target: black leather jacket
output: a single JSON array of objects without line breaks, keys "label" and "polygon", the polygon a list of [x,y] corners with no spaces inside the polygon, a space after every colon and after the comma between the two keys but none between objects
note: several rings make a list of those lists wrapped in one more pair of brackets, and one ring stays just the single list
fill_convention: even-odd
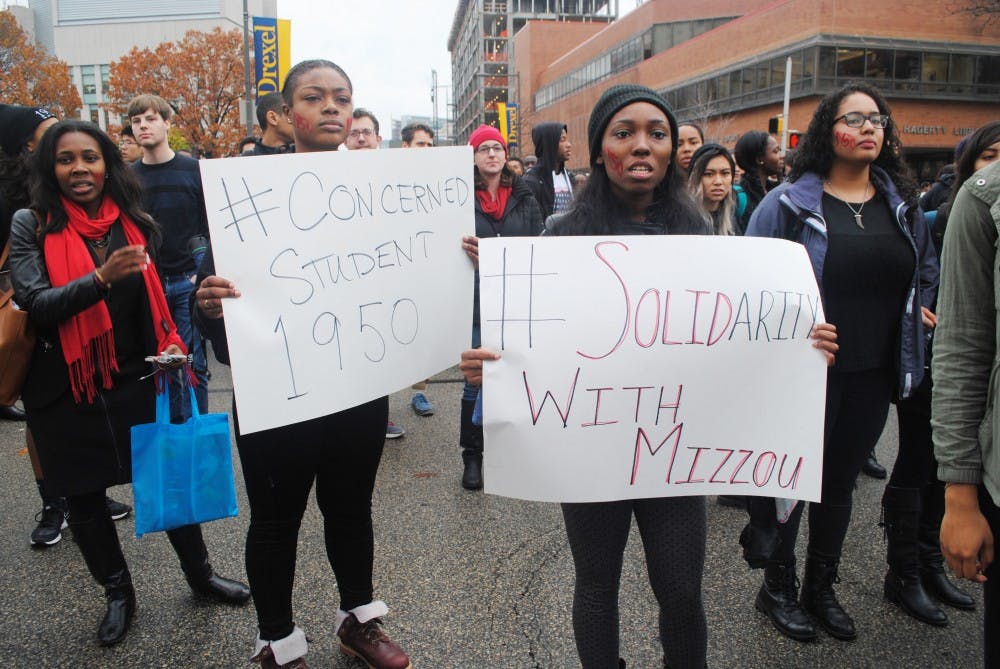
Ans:
[{"label": "black leather jacket", "polygon": [[80,277],[57,289],[53,289],[47,273],[43,249],[38,241],[36,232],[38,223],[30,209],[23,209],[16,212],[12,220],[9,261],[16,303],[30,314],[30,318],[41,336],[55,332],[58,323],[100,301],[104,296],[104,292],[95,280],[93,273]]}]

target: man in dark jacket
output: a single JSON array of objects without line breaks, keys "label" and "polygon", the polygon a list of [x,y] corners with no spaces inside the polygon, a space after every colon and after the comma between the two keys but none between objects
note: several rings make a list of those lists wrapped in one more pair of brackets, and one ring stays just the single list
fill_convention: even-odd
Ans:
[{"label": "man in dark jacket", "polygon": [[271,155],[293,151],[294,133],[292,125],[283,111],[283,99],[280,93],[275,92],[263,96],[258,100],[256,114],[259,125],[263,134],[248,155]]},{"label": "man in dark jacket", "polygon": [[572,145],[568,137],[567,125],[557,122],[547,122],[536,125],[532,130],[532,138],[538,162],[522,177],[539,204],[544,218],[568,209],[573,199],[573,183],[564,165],[571,157]]}]

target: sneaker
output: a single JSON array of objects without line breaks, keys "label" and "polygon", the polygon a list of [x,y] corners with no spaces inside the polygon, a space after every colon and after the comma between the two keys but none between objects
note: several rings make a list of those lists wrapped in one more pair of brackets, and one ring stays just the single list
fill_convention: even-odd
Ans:
[{"label": "sneaker", "polygon": [[341,650],[347,654],[359,658],[371,669],[413,669],[408,656],[395,644],[388,637],[381,628],[381,620],[375,617],[364,623],[359,622],[354,613],[349,613],[337,631]]},{"label": "sneaker", "polygon": [[411,405],[415,413],[419,416],[429,416],[434,414],[434,408],[433,406],[423,393],[419,392],[414,394],[411,401]]},{"label": "sneaker", "polygon": [[275,658],[272,650],[269,646],[265,646],[260,652],[251,659],[251,661],[260,663],[262,669],[309,669],[304,659],[300,657],[292,660],[284,664],[279,664]]},{"label": "sneaker", "polygon": [[109,497],[106,497],[106,502],[107,510],[111,518],[116,521],[126,518],[131,513],[132,507],[124,503],[119,502]]},{"label": "sneaker", "polygon": [[66,514],[62,501],[52,504],[46,504],[36,516],[37,526],[32,532],[30,538],[31,545],[38,546],[50,546],[59,542],[62,538],[61,531],[67,527]]},{"label": "sneaker", "polygon": [[405,435],[405,430],[401,427],[390,421],[387,423],[386,434],[386,439],[396,439],[401,437]]}]

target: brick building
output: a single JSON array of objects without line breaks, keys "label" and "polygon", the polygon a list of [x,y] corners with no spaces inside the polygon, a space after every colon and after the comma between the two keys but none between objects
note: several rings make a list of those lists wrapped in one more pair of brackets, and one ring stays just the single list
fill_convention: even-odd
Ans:
[{"label": "brick building", "polygon": [[[702,123],[708,137],[730,146],[748,129],[768,129],[768,119],[782,113],[786,58],[792,57],[792,82],[787,128],[805,131],[820,96],[851,80],[864,80],[879,87],[890,100],[909,162],[922,178],[931,177],[950,157],[956,142],[981,124],[1000,118],[1000,20],[988,23],[958,9],[963,1],[914,5],[897,0],[717,0],[711,4],[652,0],[609,25],[530,21],[513,38],[513,64],[521,107],[521,137],[529,138],[532,124],[553,119],[567,122],[575,146],[586,147],[586,121],[599,94],[613,83],[636,82],[663,92],[680,119]],[[571,167],[584,167],[589,159],[584,149],[575,152]]]}]

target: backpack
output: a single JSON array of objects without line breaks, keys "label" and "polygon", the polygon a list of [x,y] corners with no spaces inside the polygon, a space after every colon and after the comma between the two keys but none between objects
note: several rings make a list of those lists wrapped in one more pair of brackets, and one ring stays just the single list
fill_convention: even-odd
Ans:
[{"label": "backpack", "polygon": [[733,190],[736,195],[737,204],[736,215],[738,219],[742,219],[743,216],[748,204],[748,196],[740,184],[733,184]]}]

